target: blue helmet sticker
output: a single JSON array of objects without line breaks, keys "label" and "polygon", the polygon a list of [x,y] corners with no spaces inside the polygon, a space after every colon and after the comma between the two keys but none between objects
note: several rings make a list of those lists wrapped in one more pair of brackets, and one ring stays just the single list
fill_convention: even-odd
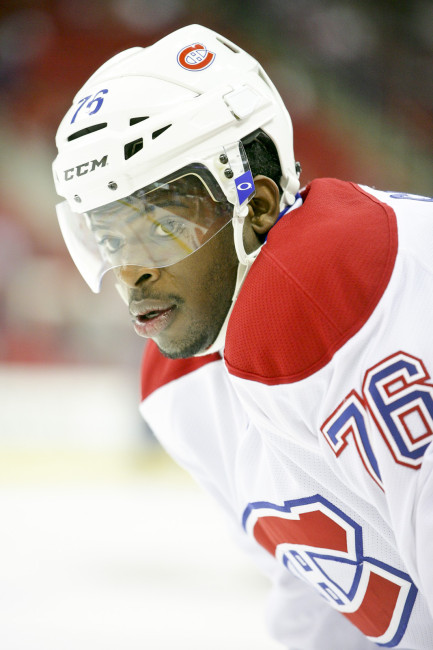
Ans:
[{"label": "blue helmet sticker", "polygon": [[235,181],[236,188],[239,205],[241,206],[249,200],[255,192],[255,188],[252,174],[250,170],[248,170],[236,178]]}]

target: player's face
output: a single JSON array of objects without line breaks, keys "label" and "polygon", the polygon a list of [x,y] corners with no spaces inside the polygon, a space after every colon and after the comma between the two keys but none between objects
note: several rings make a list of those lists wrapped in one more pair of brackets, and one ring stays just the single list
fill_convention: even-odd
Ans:
[{"label": "player's face", "polygon": [[213,343],[224,321],[231,304],[231,300],[235,286],[238,262],[233,243],[233,229],[230,222],[209,241],[189,257],[171,266],[155,269],[133,266],[125,266],[114,271],[128,301],[136,332],[141,336],[153,339],[164,354],[172,358],[188,357],[204,350]]},{"label": "player's face", "polygon": [[[175,264],[159,268],[128,265],[114,269],[122,292],[128,304],[136,332],[141,336],[153,339],[164,354],[172,358],[185,358],[204,351],[214,342],[230,309],[236,282],[238,262],[233,239],[233,228],[231,222],[222,227],[216,217],[214,225],[216,234],[193,253]],[[247,252],[255,250],[278,216],[279,200],[278,187],[269,179],[258,175],[255,179],[256,194],[249,206],[249,212],[244,225],[244,245]],[[204,204],[204,211],[216,211],[215,205],[210,201]],[[187,217],[186,206],[182,205],[178,210],[180,216]]]}]

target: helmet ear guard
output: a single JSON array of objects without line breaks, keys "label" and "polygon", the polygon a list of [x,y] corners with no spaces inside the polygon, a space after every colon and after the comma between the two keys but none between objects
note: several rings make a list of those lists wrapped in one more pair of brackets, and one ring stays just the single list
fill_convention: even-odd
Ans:
[{"label": "helmet ear guard", "polygon": [[244,221],[248,213],[248,204],[255,194],[255,187],[253,178],[248,159],[242,142],[238,142],[225,147],[225,153],[230,166],[229,170],[233,174],[234,180],[234,184],[236,191],[234,201],[233,223],[235,248],[238,258],[241,265],[249,265],[256,255],[252,258],[246,253],[243,240],[243,233]]},{"label": "helmet ear guard", "polygon": [[[193,165],[201,165],[213,178],[227,201],[232,204],[236,251],[243,265],[247,260],[241,233],[248,203],[254,194],[253,178],[241,140],[260,129],[270,138],[276,147],[281,168],[281,200],[284,205],[293,204],[299,186],[298,173],[293,156],[292,127],[290,117],[274,85],[256,60],[237,46],[213,31],[198,25],[191,25],[173,32],[148,48],[132,48],[113,57],[95,72],[77,95],[59,127],[56,139],[59,153],[52,166],[57,192],[66,199],[70,214],[81,214],[124,198],[151,184],[170,177]],[[80,234],[71,238],[66,231],[69,218],[59,217],[65,241],[74,251],[74,259],[81,273],[87,258],[85,254],[77,256],[77,247],[92,245]],[[94,247],[91,251],[93,274],[101,274],[100,260],[96,263]],[[101,279],[92,282],[93,291]]]}]

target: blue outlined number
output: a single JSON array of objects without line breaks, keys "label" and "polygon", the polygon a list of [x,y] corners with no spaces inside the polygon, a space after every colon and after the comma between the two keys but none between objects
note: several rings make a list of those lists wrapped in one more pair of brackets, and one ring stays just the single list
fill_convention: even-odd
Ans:
[{"label": "blue outlined number", "polygon": [[90,115],[92,115],[99,111],[102,105],[104,99],[103,95],[108,94],[108,89],[102,89],[93,95],[87,96],[82,99],[78,102],[79,105],[71,120],[71,124],[74,123],[79,112],[85,107],[87,110],[86,112]]},{"label": "blue outlined number", "polygon": [[322,425],[321,430],[325,438],[337,457],[342,453],[349,443],[349,438],[351,435],[357,451],[366,470],[374,481],[383,489],[382,482],[376,458],[370,443],[368,435],[367,421],[368,415],[362,398],[353,390],[345,399],[328,420]]},{"label": "blue outlined number", "polygon": [[429,381],[430,377],[422,361],[406,353],[400,352],[382,362],[366,373],[363,389],[363,393],[369,409],[396,463],[418,470],[426,450],[433,439],[433,386]]},{"label": "blue outlined number", "polygon": [[420,468],[423,457],[429,445],[433,440],[433,385],[429,382],[430,377],[422,361],[404,352],[399,352],[384,360],[366,372],[361,397],[353,389],[321,427],[322,433],[336,456],[340,456],[352,439],[357,451],[366,470],[382,490],[383,488],[379,467],[369,438],[367,422],[370,414],[396,463],[416,470]]}]

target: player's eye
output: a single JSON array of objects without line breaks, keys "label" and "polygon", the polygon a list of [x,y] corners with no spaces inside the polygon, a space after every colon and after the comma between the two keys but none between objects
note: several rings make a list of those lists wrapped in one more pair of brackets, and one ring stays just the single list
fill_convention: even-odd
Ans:
[{"label": "player's eye", "polygon": [[98,245],[103,248],[105,252],[109,254],[113,254],[120,250],[124,246],[125,242],[124,242],[123,238],[115,236],[107,235],[98,240]]},{"label": "player's eye", "polygon": [[175,238],[180,237],[184,229],[184,224],[180,220],[176,218],[171,216],[167,216],[154,222],[152,234],[154,237],[163,238]]}]

